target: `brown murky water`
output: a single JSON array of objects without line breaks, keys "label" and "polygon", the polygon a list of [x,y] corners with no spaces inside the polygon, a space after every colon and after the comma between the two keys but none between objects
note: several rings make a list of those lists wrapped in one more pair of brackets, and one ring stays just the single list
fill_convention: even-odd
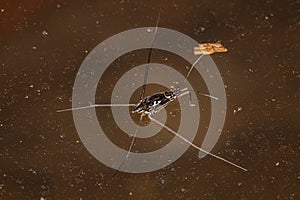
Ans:
[{"label": "brown murky water", "polygon": [[[244,1],[240,0],[228,1],[167,1],[131,1],[127,0],[115,1],[30,1],[0,1],[0,63],[1,67],[0,148],[0,199],[77,199],[285,199],[300,199],[300,149],[299,100],[300,96],[299,41],[299,1]],[[210,157],[199,160],[197,156],[198,152],[191,148],[177,161],[165,168],[154,172],[142,174],[129,174],[120,172],[112,181],[113,169],[107,167],[91,156],[80,141],[76,131],[71,113],[56,113],[57,109],[71,107],[72,88],[77,71],[88,52],[105,39],[120,32],[137,27],[154,26],[159,8],[162,8],[160,26],[176,30],[185,34],[200,42],[211,42],[220,41],[229,49],[229,53],[212,56],[220,71],[226,86],[228,109],[226,121],[222,134],[213,152],[247,168],[247,174]],[[111,65],[110,69],[130,69],[133,65],[145,63],[147,51],[143,50],[124,56]],[[153,60],[162,62],[179,70],[181,61],[175,56],[161,51],[154,51]],[[171,139],[171,135],[157,137],[164,140],[155,147],[143,140],[138,141],[135,150],[139,148],[143,151],[159,148]],[[110,138],[121,147],[128,145],[129,139],[124,136],[118,136],[117,130]],[[200,130],[206,131],[210,109],[204,109],[203,120],[200,125]],[[107,71],[106,78],[108,82],[107,92],[119,76]],[[198,82],[201,78],[196,73],[190,76],[191,82]],[[109,97],[97,95],[96,102],[107,100]],[[196,137],[195,143],[200,144],[203,136]],[[114,124],[107,124],[107,129],[115,129]],[[155,90],[153,85],[147,92]]]}]

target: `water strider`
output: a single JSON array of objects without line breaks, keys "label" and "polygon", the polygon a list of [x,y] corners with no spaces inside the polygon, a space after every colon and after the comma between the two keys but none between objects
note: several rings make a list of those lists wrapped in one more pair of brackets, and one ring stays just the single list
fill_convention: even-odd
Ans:
[{"label": "water strider", "polygon": [[[144,97],[145,91],[147,84],[147,80],[151,57],[153,45],[154,40],[158,30],[158,24],[160,16],[160,11],[159,14],[153,36],[147,59],[147,64],[145,68],[144,82],[142,88],[139,103],[135,104],[95,104],[82,107],[59,110],[57,112],[69,111],[73,111],[95,107],[126,107],[130,106],[135,107],[131,113],[140,114],[138,125],[142,122],[143,117],[147,117],[153,122],[164,128],[193,147],[202,152],[224,162],[240,169],[244,171],[248,170],[242,167],[223,158],[209,152],[195,145],[184,137],[178,133],[154,118],[153,116],[168,105],[170,103],[177,100],[182,96],[189,95],[189,106],[196,106],[192,102],[191,92],[196,92],[202,95],[210,98],[214,100],[218,100],[218,98],[210,95],[191,90],[188,90],[188,88],[181,89],[172,87],[169,90]],[[222,52],[226,52],[228,50],[220,43],[208,43],[204,44],[200,44],[199,47],[195,47],[194,52],[195,55],[201,55],[199,57],[191,67],[186,76],[184,81],[186,81],[189,75],[195,66],[203,57],[205,55]],[[137,126],[132,137],[132,139],[126,155],[116,171],[113,176],[118,172],[128,158],[132,149],[139,130],[139,126]]]},{"label": "water strider", "polygon": [[[154,94],[150,96],[148,96],[142,100],[140,102],[134,109],[132,112],[133,113],[141,114],[141,115],[145,116],[150,114],[153,115],[160,111],[161,109],[165,107],[171,102],[178,99],[178,98],[184,94],[185,93],[181,93],[185,90],[180,90],[176,88],[171,88],[170,90],[163,92]],[[193,106],[193,104],[191,102],[191,97],[190,99],[190,105]],[[187,92],[190,94],[190,91]]]},{"label": "water strider", "polygon": [[[164,92],[154,94],[150,96],[148,96],[139,102],[132,112],[133,113],[142,114],[140,115],[146,116],[150,114],[153,115],[157,113],[166,106],[173,101],[178,100],[179,98],[188,94],[189,96],[189,104],[190,106],[194,106],[196,105],[192,103],[192,97],[191,92],[196,92],[192,90],[188,90],[188,88],[181,89],[172,87],[170,89]],[[206,96],[216,100],[218,100],[218,98],[207,94],[201,93],[196,91],[198,93],[204,96]]]}]

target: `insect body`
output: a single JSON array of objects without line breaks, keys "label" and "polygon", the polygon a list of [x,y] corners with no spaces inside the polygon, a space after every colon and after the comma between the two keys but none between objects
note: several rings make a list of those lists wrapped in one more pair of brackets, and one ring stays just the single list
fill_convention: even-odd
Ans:
[{"label": "insect body", "polygon": [[180,92],[178,89],[172,89],[170,90],[165,92],[159,93],[153,94],[155,95],[148,96],[142,100],[140,102],[134,109],[131,113],[135,113],[145,115],[152,114],[152,115],[156,113],[172,101],[177,100]]}]

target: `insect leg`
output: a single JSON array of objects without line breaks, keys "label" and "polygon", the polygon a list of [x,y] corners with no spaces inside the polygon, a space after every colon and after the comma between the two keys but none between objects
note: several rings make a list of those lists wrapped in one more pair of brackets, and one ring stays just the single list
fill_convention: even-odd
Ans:
[{"label": "insect leg", "polygon": [[242,167],[227,160],[223,158],[209,152],[197,146],[179,134],[167,126],[163,124],[157,120],[155,119],[150,115],[148,115],[149,119],[154,122],[166,129],[173,134],[181,139],[185,142],[192,146],[198,150],[207,154],[219,160],[223,161],[227,163],[244,171],[248,171],[248,170]]},{"label": "insect leg", "polygon": [[[151,45],[147,58],[147,63],[144,76],[144,80],[140,97],[140,101],[142,101],[144,98],[145,91],[147,83],[149,67],[150,66],[152,50],[153,49],[153,45],[158,29],[158,25],[160,18],[161,10],[160,8],[157,20],[156,25],[153,36],[151,43]],[[139,126],[137,126],[137,128],[136,129],[130,145],[129,149],[125,158],[122,162],[118,169],[113,175],[114,177],[124,163],[128,158],[131,150],[134,144],[135,139],[139,128]],[[142,114],[140,117],[139,122],[138,124],[140,124],[144,115]]]},{"label": "insect leg", "polygon": [[184,81],[185,83],[187,79],[193,69],[197,63],[201,60],[204,55],[202,54],[193,64],[187,74]]},{"label": "insect leg", "polygon": [[[135,140],[139,129],[139,126],[137,126],[135,130],[134,135],[133,134],[132,138],[129,148],[125,157],[121,163],[116,171],[114,172],[113,177],[117,174],[120,169],[128,158],[132,149],[134,145]],[[139,125],[142,120],[143,116],[143,115],[141,115],[139,121]]]},{"label": "insect leg", "polygon": [[147,83],[149,67],[150,67],[151,57],[152,53],[153,45],[158,29],[159,20],[160,20],[161,9],[159,10],[158,19],[157,17],[156,25],[153,36],[151,43],[151,45],[147,58],[147,63],[144,76],[144,80],[141,93],[140,98],[140,100],[144,99],[144,96]]},{"label": "insect leg", "polygon": [[189,94],[186,92],[194,92],[206,97],[216,100],[219,100],[219,98],[208,94],[203,93],[193,90],[187,90],[187,88],[185,88],[180,91],[184,93],[182,93],[177,97],[185,96],[183,95]]},{"label": "insect leg", "polygon": [[85,109],[97,107],[133,107],[137,105],[138,104],[92,104],[88,106],[79,107],[75,108],[71,108],[59,110],[55,111],[58,112],[73,111]]},{"label": "insect leg", "polygon": [[219,100],[219,98],[211,95],[199,92],[196,92],[199,94],[210,98],[215,100]]}]

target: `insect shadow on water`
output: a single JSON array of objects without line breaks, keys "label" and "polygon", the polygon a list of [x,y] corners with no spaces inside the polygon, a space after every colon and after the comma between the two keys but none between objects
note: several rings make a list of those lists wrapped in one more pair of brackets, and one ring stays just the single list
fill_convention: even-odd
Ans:
[{"label": "insect shadow on water", "polygon": [[[161,10],[160,9],[153,35],[150,48],[147,57],[147,62],[145,67],[144,80],[141,91],[140,96],[140,100],[138,104],[92,104],[85,106],[81,107],[58,110],[57,112],[73,111],[97,107],[135,107],[131,113],[140,114],[140,119],[139,117],[138,124],[140,125],[143,119],[143,117],[147,117],[153,122],[165,129],[188,144],[200,151],[215,158],[224,162],[240,169],[244,171],[248,171],[248,170],[236,164],[221,157],[211,153],[197,146],[187,139],[178,133],[162,123],[153,117],[157,113],[167,106],[167,105],[173,101],[175,101],[184,96],[189,95],[189,106],[195,106],[192,102],[192,91],[200,95],[205,96],[214,100],[219,100],[218,98],[198,91],[190,90],[187,88],[180,89],[172,86],[170,89],[164,92],[154,94],[150,96],[144,97],[147,84],[148,74],[150,65],[153,46],[154,41],[158,30],[158,25],[160,17]],[[121,168],[128,158],[134,145],[139,130],[139,126],[137,126],[132,137],[127,153],[123,160],[119,166],[114,173],[113,177],[119,172]],[[201,54],[198,59],[194,62],[185,77],[184,82],[186,82],[188,77],[197,63],[203,58],[205,54]]]}]

